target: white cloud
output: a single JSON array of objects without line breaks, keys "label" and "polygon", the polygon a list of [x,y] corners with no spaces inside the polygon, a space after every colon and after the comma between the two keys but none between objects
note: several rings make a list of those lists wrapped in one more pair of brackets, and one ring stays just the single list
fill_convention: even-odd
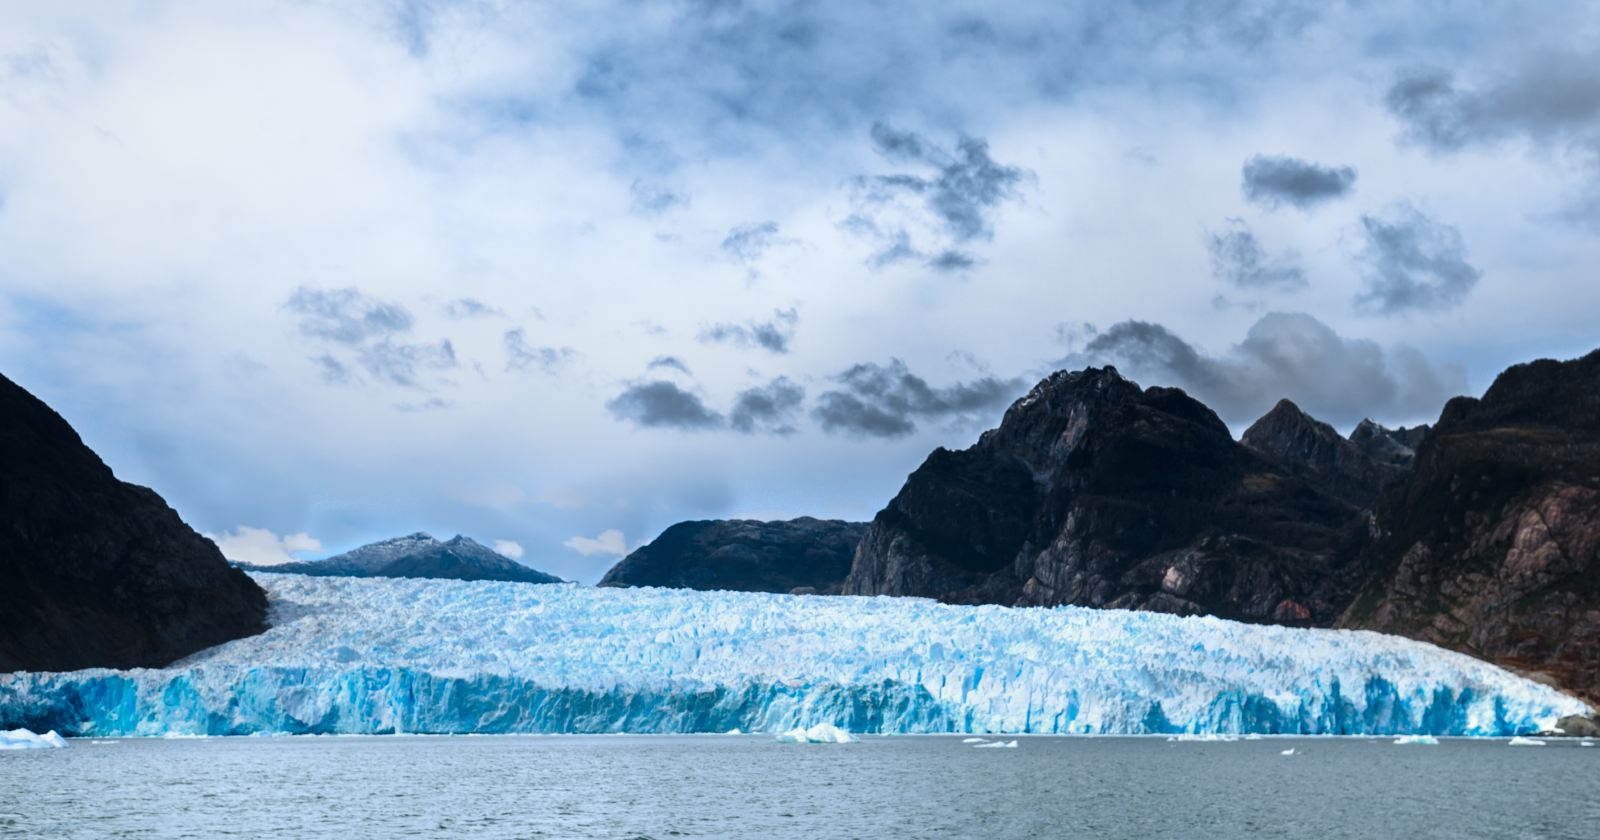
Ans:
[{"label": "white cloud", "polygon": [[495,540],[492,547],[494,551],[506,557],[514,560],[519,559],[524,555],[524,548],[520,543],[510,540]]},{"label": "white cloud", "polygon": [[318,539],[304,532],[279,536],[270,530],[248,526],[240,526],[235,530],[218,535],[209,534],[205,535],[215,542],[225,557],[231,561],[259,566],[271,566],[300,561],[302,557],[295,556],[302,553],[321,551],[324,547]]},{"label": "white cloud", "polygon": [[616,529],[607,529],[594,538],[575,536],[567,540],[562,544],[585,556],[603,555],[621,557],[627,553],[627,544],[623,533]]}]

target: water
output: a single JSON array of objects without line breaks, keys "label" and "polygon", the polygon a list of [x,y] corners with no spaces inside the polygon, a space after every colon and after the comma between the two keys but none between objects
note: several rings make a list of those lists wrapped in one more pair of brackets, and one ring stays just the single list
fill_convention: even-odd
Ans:
[{"label": "water", "polygon": [[1227,743],[1172,743],[1160,738],[1018,738],[1018,749],[975,749],[953,736],[870,737],[849,745],[783,745],[766,736],[378,736],[74,742],[68,749],[0,754],[0,836],[81,837],[522,837],[597,838],[1038,837],[1149,838],[1169,837],[1470,838],[1600,838],[1600,805],[1591,784],[1600,768],[1600,749],[1554,740],[1546,747],[1508,747],[1504,740],[1445,740],[1438,746],[1395,746],[1387,739],[1268,739]]}]

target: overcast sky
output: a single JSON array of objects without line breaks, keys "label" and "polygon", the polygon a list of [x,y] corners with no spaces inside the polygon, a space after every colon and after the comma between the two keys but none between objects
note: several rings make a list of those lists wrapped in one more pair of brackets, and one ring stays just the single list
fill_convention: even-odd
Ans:
[{"label": "overcast sky", "polygon": [[872,517],[934,446],[966,447],[1038,378],[1057,367],[1112,363],[1138,382],[1186,387],[1239,431],[1284,395],[1345,431],[1366,415],[1391,425],[1431,421],[1449,395],[1480,393],[1503,366],[1541,356],[1572,357],[1600,344],[1600,12],[1590,3],[1356,2],[844,3],[318,1],[15,3],[0,5],[0,369],[61,412],[122,478],[151,486],[237,560],[310,557],[417,530],[466,534],[557,575],[592,582],[622,553],[683,518]]}]

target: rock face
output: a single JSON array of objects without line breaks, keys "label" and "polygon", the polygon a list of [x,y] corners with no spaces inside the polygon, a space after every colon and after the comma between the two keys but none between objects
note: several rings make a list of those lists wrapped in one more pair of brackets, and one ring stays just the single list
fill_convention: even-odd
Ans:
[{"label": "rock face", "polygon": [[97,667],[158,667],[201,649],[265,630],[267,600],[263,591],[244,573],[229,566],[214,544],[194,531],[151,489],[119,481],[58,414],[20,387],[0,375],[0,671],[53,671]]},{"label": "rock face", "polygon": [[1389,430],[1367,420],[1357,431],[1365,430],[1364,445],[1340,436],[1332,427],[1305,414],[1292,402],[1285,399],[1250,427],[1241,437],[1240,442],[1301,479],[1357,507],[1370,507],[1385,484],[1407,473],[1410,466],[1410,454]]},{"label": "rock face", "polygon": [[324,560],[276,565],[268,567],[245,567],[260,571],[321,576],[336,576],[506,581],[532,583],[560,583],[561,579],[516,562],[460,534],[442,543],[426,533],[419,532],[402,537],[376,542]]},{"label": "rock face", "polygon": [[[1139,609],[1296,624],[1329,624],[1342,612],[1359,582],[1348,559],[1365,529],[1357,498],[1377,492],[1360,451],[1322,440],[1323,428],[1288,405],[1255,436],[1271,457],[1235,441],[1217,415],[1179,389],[1141,388],[1109,368],[1054,373],[1008,410],[1001,424],[965,451],[935,450],[873,522],[863,539],[843,591],[847,593],[928,596],[951,602],[1088,606]],[[1301,477],[1305,465],[1325,462],[1352,475],[1349,492],[1330,490]]]},{"label": "rock face", "polygon": [[704,590],[837,594],[851,568],[856,548],[867,528],[867,524],[805,517],[788,521],[721,520],[680,522],[668,528],[654,541],[630,554],[609,571],[598,585],[608,587],[652,586]]},{"label": "rock face", "polygon": [[1377,538],[1364,554],[1372,578],[1339,624],[1407,635],[1466,652],[1554,681],[1595,701],[1600,699],[1600,350],[1567,363],[1544,360],[1514,367],[1501,374],[1482,399],[1458,398],[1448,403],[1437,425],[1417,449],[1412,477],[1385,492],[1376,509]]}]

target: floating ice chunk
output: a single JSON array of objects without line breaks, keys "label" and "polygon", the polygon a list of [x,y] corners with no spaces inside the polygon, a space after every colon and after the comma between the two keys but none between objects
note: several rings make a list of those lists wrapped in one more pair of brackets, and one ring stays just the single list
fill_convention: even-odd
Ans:
[{"label": "floating ice chunk", "polygon": [[1226,733],[1182,733],[1168,739],[1169,741],[1190,742],[1234,742],[1240,740],[1238,735]]},{"label": "floating ice chunk", "polygon": [[829,723],[820,723],[808,728],[795,728],[779,735],[776,740],[791,743],[851,743],[857,740],[853,735]]},{"label": "floating ice chunk", "polygon": [[1392,742],[1397,745],[1438,745],[1439,741],[1436,737],[1424,734],[1419,734],[1415,735],[1401,735]]},{"label": "floating ice chunk", "polygon": [[1295,748],[1290,748],[1280,752],[1280,755],[1287,756],[1291,756],[1296,754]]},{"label": "floating ice chunk", "polygon": [[1008,741],[997,741],[975,744],[973,748],[1017,748],[1019,743],[1015,740]]},{"label": "floating ice chunk", "polygon": [[729,735],[740,735],[745,734],[737,726],[728,730],[722,734]]},{"label": "floating ice chunk", "polygon": [[986,739],[978,737],[969,737],[962,740],[962,744],[978,744],[985,743]]},{"label": "floating ice chunk", "polygon": [[0,751],[7,750],[42,749],[57,749],[67,747],[66,741],[54,730],[49,731],[42,736],[24,728],[19,728],[6,731],[0,731]]},{"label": "floating ice chunk", "polygon": [[1592,747],[1596,744],[1592,741],[1585,740],[1580,742],[1579,747]]},{"label": "floating ice chunk", "polygon": [[1546,741],[1538,739],[1517,736],[1510,739],[1507,745],[1514,746],[1542,746],[1546,745]]}]

